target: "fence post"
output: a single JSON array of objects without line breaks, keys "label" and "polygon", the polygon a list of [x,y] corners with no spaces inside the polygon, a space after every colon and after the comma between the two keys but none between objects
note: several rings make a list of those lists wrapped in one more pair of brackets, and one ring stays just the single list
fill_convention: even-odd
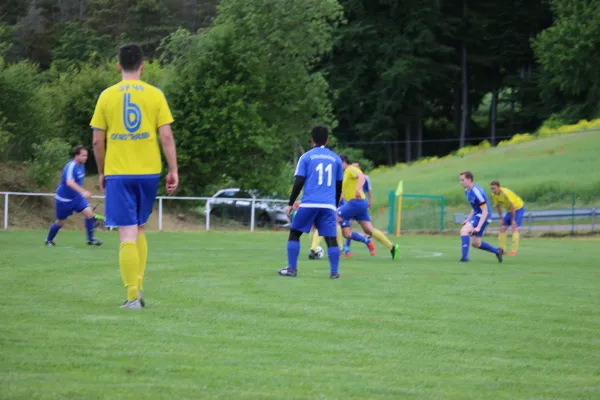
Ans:
[{"label": "fence post", "polygon": [[595,230],[595,216],[596,210],[594,207],[592,210],[592,232],[596,231]]},{"label": "fence post", "polygon": [[571,235],[574,235],[575,215],[575,192],[573,192],[572,195],[572,224]]},{"label": "fence post", "polygon": [[207,200],[205,210],[205,217],[206,223],[205,230],[208,231],[209,231],[210,227],[210,219],[211,209],[210,204],[210,200],[211,199]]},{"label": "fence post", "polygon": [[163,198],[161,197],[159,197],[159,201],[158,218],[158,230],[161,231],[162,231],[162,227],[163,209]]},{"label": "fence post", "polygon": [[529,223],[529,233],[533,232],[532,231],[532,214],[533,213],[529,212],[529,219],[528,217]]},{"label": "fence post", "polygon": [[4,209],[4,230],[7,230],[8,228],[8,200],[9,194],[7,193],[5,194]]},{"label": "fence post", "polygon": [[250,229],[251,233],[252,232],[254,231],[255,223],[255,200],[253,197],[251,204]]},{"label": "fence post", "polygon": [[440,227],[440,231],[443,232],[444,230],[445,209],[445,198],[443,195],[441,198],[441,212],[440,223],[441,223]]},{"label": "fence post", "polygon": [[388,229],[388,233],[391,234],[394,232],[394,228],[395,200],[395,192],[390,190],[389,195],[389,216]]}]

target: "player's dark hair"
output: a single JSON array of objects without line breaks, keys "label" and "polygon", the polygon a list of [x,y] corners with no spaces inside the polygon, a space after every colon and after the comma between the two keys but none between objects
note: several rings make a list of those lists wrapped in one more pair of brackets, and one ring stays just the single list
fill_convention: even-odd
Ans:
[{"label": "player's dark hair", "polygon": [[470,171],[464,171],[460,173],[460,175],[464,175],[465,178],[471,180],[472,182],[474,178],[472,172]]},{"label": "player's dark hair", "polygon": [[72,156],[74,157],[78,155],[80,155],[81,151],[86,150],[87,152],[87,149],[82,145],[78,145],[74,147],[73,146],[72,152]]},{"label": "player's dark hair", "polygon": [[327,143],[328,137],[328,128],[322,125],[318,125],[314,127],[313,128],[311,132],[311,136],[314,142],[317,146],[323,146]]},{"label": "player's dark hair", "polygon": [[493,181],[489,184],[492,186],[494,186],[501,187],[500,182],[496,180]]},{"label": "player's dark hair", "polygon": [[142,63],[144,59],[142,48],[139,45],[132,43],[126,44],[120,47],[118,53],[118,59],[119,63],[123,69],[128,72],[133,72],[138,70]]},{"label": "player's dark hair", "polygon": [[352,164],[351,163],[348,156],[346,155],[340,155],[340,157],[343,163],[344,162],[348,164]]}]

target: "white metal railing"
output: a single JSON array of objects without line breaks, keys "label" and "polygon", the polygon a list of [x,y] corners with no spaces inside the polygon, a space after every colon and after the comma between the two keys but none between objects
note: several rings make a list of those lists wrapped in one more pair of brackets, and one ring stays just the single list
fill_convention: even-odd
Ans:
[{"label": "white metal railing", "polygon": [[[163,200],[206,201],[205,216],[206,221],[205,226],[206,231],[210,230],[210,219],[211,205],[222,204],[231,204],[234,202],[240,202],[244,205],[250,206],[250,232],[255,230],[256,209],[258,204],[271,203],[282,204],[286,204],[288,200],[274,199],[238,198],[192,197],[170,196],[158,196],[156,200],[158,201],[158,230],[163,231]],[[31,196],[54,197],[55,193],[4,192],[0,192],[4,197],[4,211],[3,224],[4,230],[8,230],[9,204],[9,196]],[[94,195],[90,198],[99,199],[105,199],[103,195]]]}]

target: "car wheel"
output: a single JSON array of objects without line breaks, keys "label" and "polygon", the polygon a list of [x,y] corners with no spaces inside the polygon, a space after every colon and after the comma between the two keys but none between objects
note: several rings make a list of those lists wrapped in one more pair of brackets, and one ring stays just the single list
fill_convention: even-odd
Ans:
[{"label": "car wheel", "polygon": [[257,226],[260,228],[263,228],[271,224],[271,222],[270,218],[268,214],[261,214],[258,218],[257,222]]}]

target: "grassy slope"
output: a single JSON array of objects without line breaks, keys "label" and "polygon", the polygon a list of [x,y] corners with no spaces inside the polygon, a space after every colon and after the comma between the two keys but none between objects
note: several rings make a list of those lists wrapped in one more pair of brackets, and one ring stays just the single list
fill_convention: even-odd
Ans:
[{"label": "grassy slope", "polygon": [[145,291],[149,306],[143,310],[119,310],[124,294],[119,274],[116,233],[100,233],[106,245],[97,249],[86,247],[79,232],[60,232],[57,248],[43,248],[39,243],[45,232],[0,232],[0,286],[4,289],[0,303],[0,385],[3,399],[301,399],[588,399],[600,397],[600,310],[600,277],[596,264],[588,262],[597,254],[598,240],[524,240],[519,258],[509,258],[500,266],[491,254],[474,250],[471,264],[456,264],[459,249],[454,238],[404,236],[401,241],[401,259],[393,262],[382,248],[374,259],[356,243],[355,258],[341,260],[341,280],[329,280],[327,260],[309,262],[305,257],[309,238],[303,236],[299,278],[279,278],[275,271],[285,264],[285,233],[167,233],[149,235],[150,254]]},{"label": "grassy slope", "polygon": [[385,202],[386,190],[395,189],[399,181],[403,179],[405,193],[436,195],[444,195],[448,205],[464,205],[464,193],[458,182],[460,171],[471,170],[475,177],[475,181],[488,190],[490,180],[498,180],[505,186],[512,189],[535,208],[571,205],[571,192],[576,192],[578,205],[591,204],[600,205],[600,152],[600,131],[558,136],[514,145],[485,150],[462,157],[450,157],[429,163],[415,165],[405,168],[393,168],[374,171],[370,175],[374,187],[379,189],[379,200]]}]

